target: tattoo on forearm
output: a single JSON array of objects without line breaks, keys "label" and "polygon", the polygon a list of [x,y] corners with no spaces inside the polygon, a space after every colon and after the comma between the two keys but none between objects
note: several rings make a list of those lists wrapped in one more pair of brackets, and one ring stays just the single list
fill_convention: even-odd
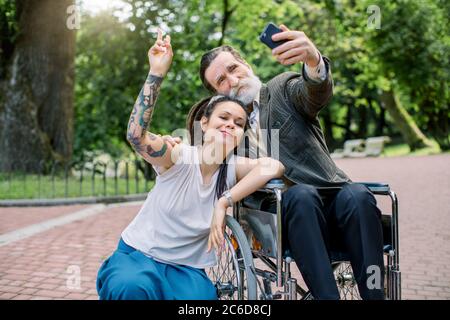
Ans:
[{"label": "tattoo on forearm", "polygon": [[[149,145],[145,149],[141,144],[142,139],[148,134],[147,130],[151,121],[154,108],[160,89],[163,78],[149,74],[142,89],[141,90],[133,108],[128,125],[127,137],[131,144],[132,144],[136,151],[141,152],[145,151],[150,157],[160,157],[164,155],[167,148],[168,147],[164,144],[161,150],[157,151],[153,150]],[[150,134],[150,139],[152,140],[156,139],[156,136]]]},{"label": "tattoo on forearm", "polygon": [[163,144],[163,146],[160,151],[155,151],[151,146],[147,145],[146,148],[146,153],[151,157],[162,157],[165,153],[167,149],[167,145],[165,144]]}]

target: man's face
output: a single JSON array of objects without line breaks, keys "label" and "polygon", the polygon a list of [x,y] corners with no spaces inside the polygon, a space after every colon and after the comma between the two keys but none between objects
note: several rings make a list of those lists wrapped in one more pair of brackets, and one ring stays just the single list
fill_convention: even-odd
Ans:
[{"label": "man's face", "polygon": [[227,95],[240,100],[246,105],[247,105],[253,101],[261,88],[261,82],[253,73],[250,67],[236,59],[230,52],[221,52],[211,63],[205,72],[205,78],[214,89],[220,94]]}]

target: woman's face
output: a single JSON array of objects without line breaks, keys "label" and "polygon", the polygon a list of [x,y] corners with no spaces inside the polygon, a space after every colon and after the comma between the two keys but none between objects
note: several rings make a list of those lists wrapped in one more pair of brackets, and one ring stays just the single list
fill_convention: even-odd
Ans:
[{"label": "woman's face", "polygon": [[235,148],[241,141],[244,134],[244,130],[247,119],[246,113],[240,105],[231,101],[225,101],[217,104],[209,119],[202,117],[201,121],[202,129],[204,133],[204,144],[214,142],[216,147],[223,146],[227,152],[227,153]]}]

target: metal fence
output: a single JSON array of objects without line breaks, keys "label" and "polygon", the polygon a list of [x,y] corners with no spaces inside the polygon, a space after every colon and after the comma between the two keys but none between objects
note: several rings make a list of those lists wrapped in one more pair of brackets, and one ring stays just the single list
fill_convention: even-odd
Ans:
[{"label": "metal fence", "polygon": [[9,170],[5,172],[0,172],[0,199],[45,199],[99,196],[114,196],[147,193],[153,185],[155,174],[151,166],[141,159],[119,160],[84,162],[74,162],[63,164],[57,161],[47,162],[42,161],[37,169],[35,165],[32,173],[25,162],[19,165],[15,164],[14,170]]}]

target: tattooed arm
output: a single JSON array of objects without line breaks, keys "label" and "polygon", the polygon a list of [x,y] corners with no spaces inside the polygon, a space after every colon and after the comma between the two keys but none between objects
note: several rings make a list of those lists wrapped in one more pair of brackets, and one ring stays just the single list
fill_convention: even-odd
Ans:
[{"label": "tattooed arm", "polygon": [[167,168],[171,167],[176,161],[178,157],[180,148],[178,144],[174,146],[161,137],[147,131],[151,122],[153,112],[163,79],[170,67],[173,54],[170,42],[170,37],[166,36],[164,42],[162,39],[162,32],[158,29],[158,38],[156,42],[149,51],[150,71],[136,101],[128,123],[127,138],[134,149],[137,152],[149,163]]}]

